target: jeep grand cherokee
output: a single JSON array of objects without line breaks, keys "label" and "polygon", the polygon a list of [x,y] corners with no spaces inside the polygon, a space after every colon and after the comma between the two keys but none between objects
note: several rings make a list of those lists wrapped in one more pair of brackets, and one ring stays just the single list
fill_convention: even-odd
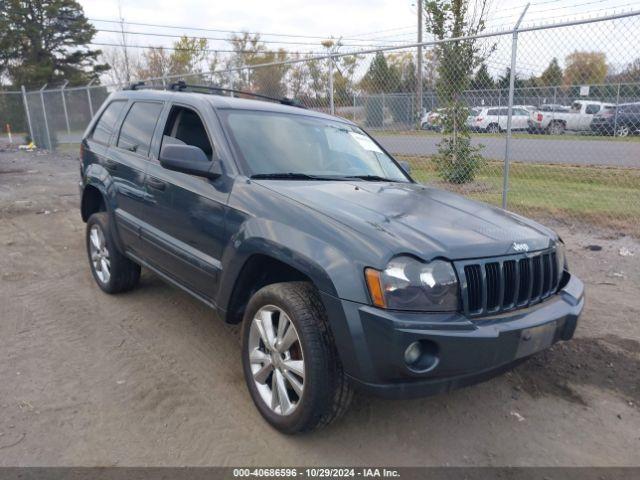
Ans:
[{"label": "jeep grand cherokee", "polygon": [[81,215],[86,224],[86,243],[91,271],[100,289],[111,294],[134,288],[143,266],[207,304],[228,323],[242,323],[242,363],[248,390],[258,410],[273,427],[290,434],[328,424],[346,410],[354,388],[380,395],[405,398],[442,392],[489,378],[558,341],[571,339],[584,304],[582,282],[568,271],[563,242],[552,230],[512,213],[413,181],[408,171],[363,130],[349,121],[290,105],[211,94],[182,84],[168,90],[132,89],[111,94],[86,130],[81,147]]}]

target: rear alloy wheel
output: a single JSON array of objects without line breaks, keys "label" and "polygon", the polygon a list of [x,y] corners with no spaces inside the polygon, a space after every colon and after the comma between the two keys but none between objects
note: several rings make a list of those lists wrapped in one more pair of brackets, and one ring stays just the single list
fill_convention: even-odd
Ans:
[{"label": "rear alloy wheel", "polygon": [[623,125],[616,127],[616,136],[621,137],[626,137],[630,134],[630,130],[628,126]]},{"label": "rear alloy wheel", "polygon": [[548,131],[550,135],[561,135],[564,133],[565,127],[563,123],[561,122],[554,122],[548,127]]},{"label": "rear alloy wheel", "polygon": [[131,289],[138,283],[141,270],[140,266],[122,254],[118,249],[113,239],[110,219],[107,212],[98,212],[91,215],[87,222],[86,233],[86,246],[92,275],[100,288],[107,293],[117,293],[126,291]]},{"label": "rear alloy wheel", "polygon": [[98,224],[93,224],[89,230],[89,253],[93,269],[98,280],[102,284],[106,284],[109,282],[111,275],[110,271],[111,265],[109,250],[107,249],[105,235],[101,228]]},{"label": "rear alloy wheel", "polygon": [[327,425],[345,412],[352,397],[352,390],[342,369],[323,305],[315,288],[308,282],[287,282],[268,285],[254,294],[246,308],[243,321],[242,344],[243,371],[251,397],[262,416],[276,429],[289,434],[312,430]]},{"label": "rear alloy wheel", "polygon": [[500,133],[500,129],[499,125],[495,124],[490,124],[487,128],[487,133],[494,134]]}]

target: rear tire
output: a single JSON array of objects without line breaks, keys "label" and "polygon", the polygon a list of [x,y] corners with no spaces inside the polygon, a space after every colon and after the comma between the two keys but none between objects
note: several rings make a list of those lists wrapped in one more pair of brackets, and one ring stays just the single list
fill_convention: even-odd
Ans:
[{"label": "rear tire", "polygon": [[565,131],[565,127],[564,123],[557,121],[553,121],[549,126],[547,130],[550,135],[562,135]]},{"label": "rear tire", "polygon": [[256,292],[249,302],[244,315],[242,337],[242,355],[244,375],[251,397],[262,416],[275,428],[284,433],[291,434],[313,430],[327,425],[342,415],[347,410],[353,395],[352,388],[345,375],[337,353],[324,308],[316,289],[308,282],[288,282],[269,285]]},{"label": "rear tire", "polygon": [[131,290],[138,283],[141,271],[141,267],[121,253],[116,246],[113,236],[112,226],[107,212],[96,212],[89,217],[86,228],[86,245],[91,271],[94,278],[99,287],[106,293],[113,294]]}]

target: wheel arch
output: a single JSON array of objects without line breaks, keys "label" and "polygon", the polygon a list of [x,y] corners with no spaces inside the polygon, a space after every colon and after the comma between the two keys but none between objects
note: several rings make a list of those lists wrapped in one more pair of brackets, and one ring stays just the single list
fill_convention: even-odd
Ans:
[{"label": "wheel arch", "polygon": [[98,186],[90,183],[83,188],[81,200],[81,214],[82,220],[86,223],[90,216],[94,213],[102,211],[108,211],[105,191]]},{"label": "wheel arch", "polygon": [[246,306],[255,292],[268,285],[281,282],[302,281],[308,282],[320,291],[326,290],[328,278],[319,278],[325,275],[318,272],[318,267],[303,261],[299,258],[294,263],[273,252],[257,251],[246,257],[235,276],[233,286],[229,291],[226,301],[222,301],[226,306],[225,322],[233,324],[241,323]]}]

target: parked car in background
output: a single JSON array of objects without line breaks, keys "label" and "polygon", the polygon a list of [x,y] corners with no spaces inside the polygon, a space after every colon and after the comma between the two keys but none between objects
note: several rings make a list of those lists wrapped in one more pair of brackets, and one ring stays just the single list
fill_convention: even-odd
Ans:
[{"label": "parked car in background", "polygon": [[534,109],[539,111],[548,112],[569,112],[572,108],[569,106],[558,104],[542,104],[544,105],[540,105],[538,109]]},{"label": "parked car in background", "polygon": [[420,125],[422,130],[440,131],[442,127],[440,118],[445,108],[440,108],[432,111],[426,112],[422,117],[420,121]]},{"label": "parked car in background", "polygon": [[612,104],[595,101],[589,101],[579,100],[572,103],[569,111],[547,110],[540,109],[532,113],[528,125],[529,132],[542,132],[554,135],[558,135],[562,134],[566,131],[590,131],[593,117],[604,110],[613,108]]},{"label": "parked car in background", "polygon": [[[467,125],[471,130],[492,133],[498,133],[507,129],[508,111],[508,107],[482,107],[475,110],[475,115],[469,116],[467,120]],[[531,113],[528,109],[528,106],[520,105],[513,106],[512,121],[512,130],[524,130],[528,128],[528,123]]]},{"label": "parked car in background", "polygon": [[613,135],[623,137],[634,134],[640,133],[640,102],[624,104],[615,107],[606,109],[594,116],[591,125],[591,131],[596,134],[605,135]]},{"label": "parked car in background", "polygon": [[[443,118],[446,114],[448,109],[446,108],[439,108],[432,111],[425,113],[421,119],[421,129],[426,130],[430,130],[438,132],[442,131],[442,126]],[[474,109],[469,109],[469,115],[476,115],[478,108]]]}]

